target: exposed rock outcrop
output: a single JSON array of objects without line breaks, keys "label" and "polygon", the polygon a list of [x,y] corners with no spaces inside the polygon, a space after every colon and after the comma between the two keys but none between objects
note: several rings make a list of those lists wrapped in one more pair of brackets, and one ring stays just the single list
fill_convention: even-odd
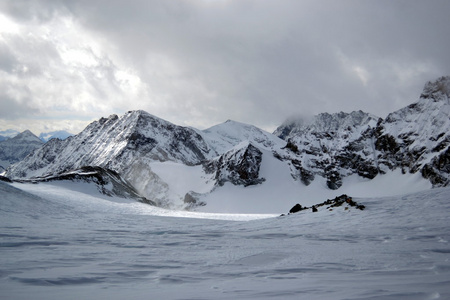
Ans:
[{"label": "exposed rock outcrop", "polygon": [[235,185],[241,185],[245,186],[254,185],[262,183],[265,179],[259,176],[260,165],[262,160],[262,152],[256,147],[249,143],[243,143],[215,159],[204,163],[203,167],[206,173],[214,174],[214,178],[219,186],[223,185],[226,182],[230,182]]},{"label": "exposed rock outcrop", "polygon": [[316,204],[310,207],[304,207],[300,204],[295,204],[288,213],[291,214],[306,210],[310,210],[310,208],[312,212],[318,212],[320,207],[326,207],[326,210],[332,211],[334,209],[332,208],[343,207],[345,211],[352,207],[359,210],[363,210],[366,208],[364,205],[360,204],[355,201],[350,197],[345,194],[337,197],[333,199],[329,199],[321,203]]}]

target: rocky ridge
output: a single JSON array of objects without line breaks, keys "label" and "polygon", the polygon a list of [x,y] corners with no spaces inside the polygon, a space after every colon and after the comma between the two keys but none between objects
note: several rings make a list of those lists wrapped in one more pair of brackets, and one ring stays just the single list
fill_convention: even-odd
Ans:
[{"label": "rocky ridge", "polygon": [[93,167],[87,166],[67,172],[64,172],[56,175],[37,177],[32,178],[34,179],[17,180],[18,182],[25,183],[56,182],[62,181],[83,182],[88,184],[93,183],[97,188],[100,193],[109,196],[116,196],[122,198],[134,199],[140,202],[152,205],[157,205],[154,202],[140,195],[133,186],[120,176],[117,172],[99,167]]},{"label": "rocky ridge", "polygon": [[145,196],[151,195],[152,200],[161,205],[164,203],[168,187],[157,175],[153,173],[149,165],[151,161],[172,161],[188,165],[196,165],[215,154],[196,131],[186,127],[178,126],[142,111],[131,111],[122,116],[112,115],[89,124],[81,133],[63,140],[53,139],[48,142],[30,156],[8,169],[7,176],[16,179],[20,179],[50,176],[64,173],[87,166],[93,166],[112,170],[120,174]]},{"label": "rocky ridge", "polygon": [[202,164],[206,174],[214,174],[213,177],[217,185],[222,186],[226,182],[230,182],[235,185],[239,185],[248,186],[262,183],[266,179],[259,177],[259,172],[263,153],[255,146],[248,142],[243,142],[229,151],[212,160],[207,161]]},{"label": "rocky ridge", "polygon": [[342,184],[342,178],[355,173],[363,177],[371,179],[377,175],[373,150],[373,139],[372,132],[380,118],[361,111],[356,111],[349,113],[342,112],[335,114],[322,113],[308,121],[302,119],[289,121],[277,128],[274,134],[286,140],[286,148],[290,154],[281,158],[290,162],[294,178],[299,178],[306,186],[313,181],[316,175],[321,176],[327,179],[327,184],[330,189],[338,189]]},{"label": "rocky ridge", "polygon": [[279,127],[274,134],[286,140],[287,144],[286,148],[290,150],[291,154],[282,158],[291,162],[294,178],[300,178],[305,184],[309,184],[317,174],[327,179],[327,184],[330,189],[338,189],[342,184],[342,179],[352,174],[357,174],[362,177],[372,179],[379,174],[384,174],[390,170],[401,168],[403,173],[414,173],[419,172],[435,186],[445,186],[449,185],[450,163],[449,147],[450,139],[450,102],[449,98],[450,82],[450,77],[441,77],[436,81],[427,83],[418,101],[408,106],[390,114],[384,120],[361,111],[349,113],[321,114],[309,121],[300,120],[289,120]]}]

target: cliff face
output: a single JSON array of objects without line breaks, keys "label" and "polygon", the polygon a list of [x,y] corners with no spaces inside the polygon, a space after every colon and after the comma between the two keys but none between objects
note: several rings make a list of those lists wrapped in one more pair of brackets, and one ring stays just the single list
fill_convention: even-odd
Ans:
[{"label": "cliff face", "polygon": [[376,130],[377,150],[380,151],[378,163],[391,169],[401,167],[403,172],[421,172],[424,177],[429,179],[434,186],[448,186],[450,170],[449,164],[450,124],[450,77],[441,77],[436,82],[427,82],[420,97],[419,101],[388,115],[385,121],[380,124]]},{"label": "cliff face", "polygon": [[356,173],[361,176],[371,179],[378,174],[373,143],[373,130],[376,126],[379,118],[361,111],[356,111],[351,113],[321,114],[308,121],[302,120],[292,120],[279,127],[274,134],[284,138],[287,142],[286,149],[290,150],[288,155],[283,158],[291,161],[295,176],[301,179],[305,184],[309,184],[317,175],[327,178],[327,184],[330,189],[338,189],[342,183],[342,177]]},{"label": "cliff face", "polygon": [[235,185],[240,185],[247,186],[262,183],[265,179],[260,177],[259,172],[263,153],[258,148],[247,142],[240,144],[217,158],[204,163],[203,167],[206,174],[214,174],[213,177],[217,184],[221,186],[226,182],[230,182]]}]

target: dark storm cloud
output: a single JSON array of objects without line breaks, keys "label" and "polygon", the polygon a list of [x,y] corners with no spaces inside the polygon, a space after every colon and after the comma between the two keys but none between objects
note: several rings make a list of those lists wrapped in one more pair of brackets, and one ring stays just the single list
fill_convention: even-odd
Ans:
[{"label": "dark storm cloud", "polygon": [[[142,108],[176,123],[197,126],[212,125],[230,118],[271,129],[292,114],[315,114],[326,111],[330,112],[362,110],[384,117],[389,112],[409,104],[417,99],[425,82],[450,73],[450,60],[448,56],[450,29],[447,13],[450,9],[450,1],[268,1],[262,0],[106,1],[38,1],[33,3],[12,1],[3,3],[1,9],[21,22],[44,22],[66,15],[80,23],[84,31],[100,44],[107,56],[95,59],[110,61],[111,71],[126,66],[139,78],[141,93],[130,101],[125,92],[123,102],[115,100],[112,106],[119,110]],[[119,82],[112,71],[100,81],[87,68],[85,72],[92,90],[104,91],[96,96],[106,98],[110,97],[106,90],[117,86]],[[14,56],[4,59],[5,63],[14,62]]]}]

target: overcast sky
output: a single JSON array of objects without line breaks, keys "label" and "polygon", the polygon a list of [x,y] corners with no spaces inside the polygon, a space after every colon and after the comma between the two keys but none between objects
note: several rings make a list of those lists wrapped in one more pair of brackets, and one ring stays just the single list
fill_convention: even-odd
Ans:
[{"label": "overcast sky", "polygon": [[0,4],[0,130],[13,129],[20,130],[31,129],[34,133],[62,129],[77,133],[93,120],[112,114],[120,115],[129,110],[141,109],[176,124],[203,129],[230,119],[256,125],[271,132],[291,115],[313,115],[323,112],[362,110],[382,117],[417,100],[426,81],[450,74],[450,1],[379,0],[375,1],[231,0],[137,0],[130,1],[96,0],[36,1],[2,0]]}]

